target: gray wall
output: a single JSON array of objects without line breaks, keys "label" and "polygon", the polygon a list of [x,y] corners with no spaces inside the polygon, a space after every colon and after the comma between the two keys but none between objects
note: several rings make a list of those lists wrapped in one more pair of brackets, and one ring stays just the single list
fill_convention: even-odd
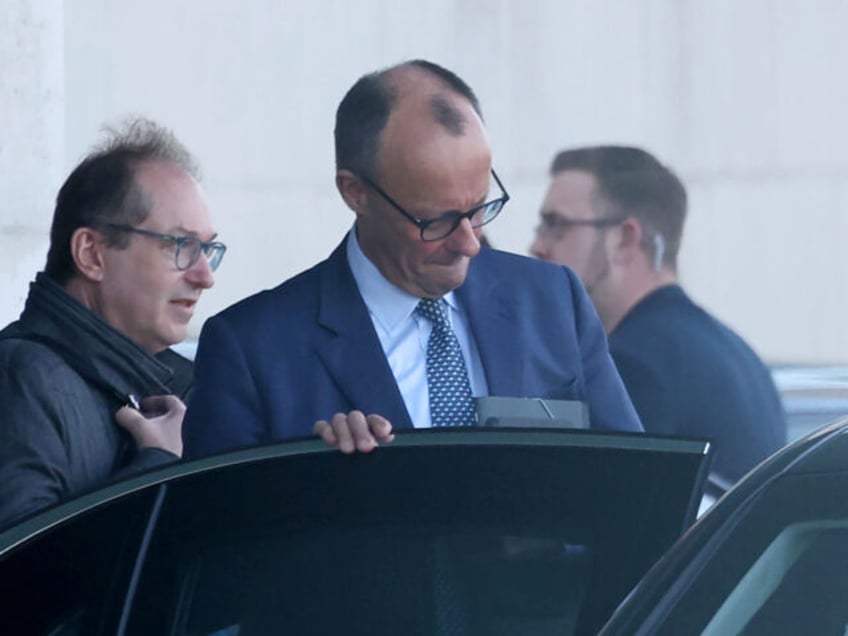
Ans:
[{"label": "gray wall", "polygon": [[32,274],[43,264],[52,199],[62,179],[97,137],[101,126],[133,112],[150,116],[172,127],[201,160],[216,225],[230,248],[213,290],[205,295],[193,329],[196,333],[205,317],[251,292],[274,285],[328,254],[354,219],[333,190],[333,111],[346,90],[362,73],[412,57],[426,57],[453,68],[475,88],[481,98],[495,151],[495,165],[514,199],[487,233],[498,247],[525,253],[545,186],[548,161],[558,149],[578,144],[608,142],[642,144],[676,168],[690,189],[691,209],[681,259],[682,277],[694,297],[738,330],[770,361],[848,362],[848,334],[841,324],[846,307],[848,266],[840,260],[848,181],[848,146],[841,114],[848,111],[848,90],[839,61],[848,58],[848,3],[836,0],[433,0],[426,3],[401,0],[128,0],[6,1],[0,15],[0,201],[2,322],[15,318]]},{"label": "gray wall", "polygon": [[0,256],[0,323],[5,324],[19,313],[26,295],[28,282],[43,265],[46,254],[51,213],[51,200],[65,167],[64,35],[63,4],[60,0],[36,2],[24,0],[4,0],[0,14]]}]

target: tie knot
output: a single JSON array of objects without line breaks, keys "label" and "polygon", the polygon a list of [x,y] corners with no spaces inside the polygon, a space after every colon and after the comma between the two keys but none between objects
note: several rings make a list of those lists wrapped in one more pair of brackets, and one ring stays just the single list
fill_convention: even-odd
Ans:
[{"label": "tie knot", "polygon": [[429,320],[435,325],[444,326],[449,325],[441,297],[434,299],[421,299],[417,306],[417,311],[423,316]]}]

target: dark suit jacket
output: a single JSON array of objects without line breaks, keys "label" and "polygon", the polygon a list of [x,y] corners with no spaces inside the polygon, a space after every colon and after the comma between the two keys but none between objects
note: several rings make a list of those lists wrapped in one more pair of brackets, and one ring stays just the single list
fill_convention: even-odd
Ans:
[{"label": "dark suit jacket", "polygon": [[640,301],[609,335],[610,350],[647,432],[710,439],[715,445],[713,469],[726,479],[735,480],[786,442],[786,423],[781,401],[768,369],[750,347],[736,334],[691,301],[678,285],[670,285],[657,290]]},{"label": "dark suit jacket", "polygon": [[[386,416],[397,430],[413,426],[347,261],[345,240],[327,260],[274,288],[249,297],[208,320],[202,330],[196,359],[195,388],[183,430],[187,458],[238,446],[311,435],[314,422],[354,408]],[[456,292],[467,314],[491,395],[587,400],[592,426],[601,429],[641,430],[637,416],[609,356],[605,335],[583,287],[568,269],[485,248],[471,262],[466,281]]]}]

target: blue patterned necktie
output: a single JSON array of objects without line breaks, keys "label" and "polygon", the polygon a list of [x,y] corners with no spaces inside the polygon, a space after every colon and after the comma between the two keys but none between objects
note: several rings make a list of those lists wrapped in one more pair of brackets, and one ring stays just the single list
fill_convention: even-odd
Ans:
[{"label": "blue patterned necktie", "polygon": [[433,324],[427,347],[426,370],[429,393],[429,400],[432,426],[468,426],[474,423],[474,403],[467,371],[461,349],[455,334],[449,324],[442,299],[421,299],[416,310]]}]

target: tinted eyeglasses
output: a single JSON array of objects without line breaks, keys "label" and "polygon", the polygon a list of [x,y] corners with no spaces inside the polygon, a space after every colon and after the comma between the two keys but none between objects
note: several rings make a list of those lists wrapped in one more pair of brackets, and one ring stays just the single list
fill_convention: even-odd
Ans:
[{"label": "tinted eyeglasses", "polygon": [[541,222],[536,226],[535,231],[538,236],[550,236],[557,240],[563,237],[569,228],[579,226],[586,226],[598,228],[612,227],[621,223],[626,219],[623,217],[608,217],[592,219],[573,219],[551,212],[541,214]]},{"label": "tinted eyeglasses", "polygon": [[226,245],[220,242],[205,242],[194,236],[177,236],[134,227],[129,225],[115,224],[105,224],[112,229],[124,232],[137,234],[173,244],[175,248],[175,264],[178,270],[184,271],[192,267],[197,261],[202,253],[206,256],[210,268],[213,272],[218,268],[226,251]]},{"label": "tinted eyeglasses", "polygon": [[416,217],[408,212],[372,180],[360,175],[361,180],[376,192],[409,221],[419,228],[421,240],[428,242],[435,241],[445,238],[457,229],[464,219],[468,219],[472,228],[482,227],[497,217],[510,197],[493,168],[491,174],[502,193],[501,197],[479,205],[465,212],[455,211],[448,211],[434,219],[424,220]]}]

